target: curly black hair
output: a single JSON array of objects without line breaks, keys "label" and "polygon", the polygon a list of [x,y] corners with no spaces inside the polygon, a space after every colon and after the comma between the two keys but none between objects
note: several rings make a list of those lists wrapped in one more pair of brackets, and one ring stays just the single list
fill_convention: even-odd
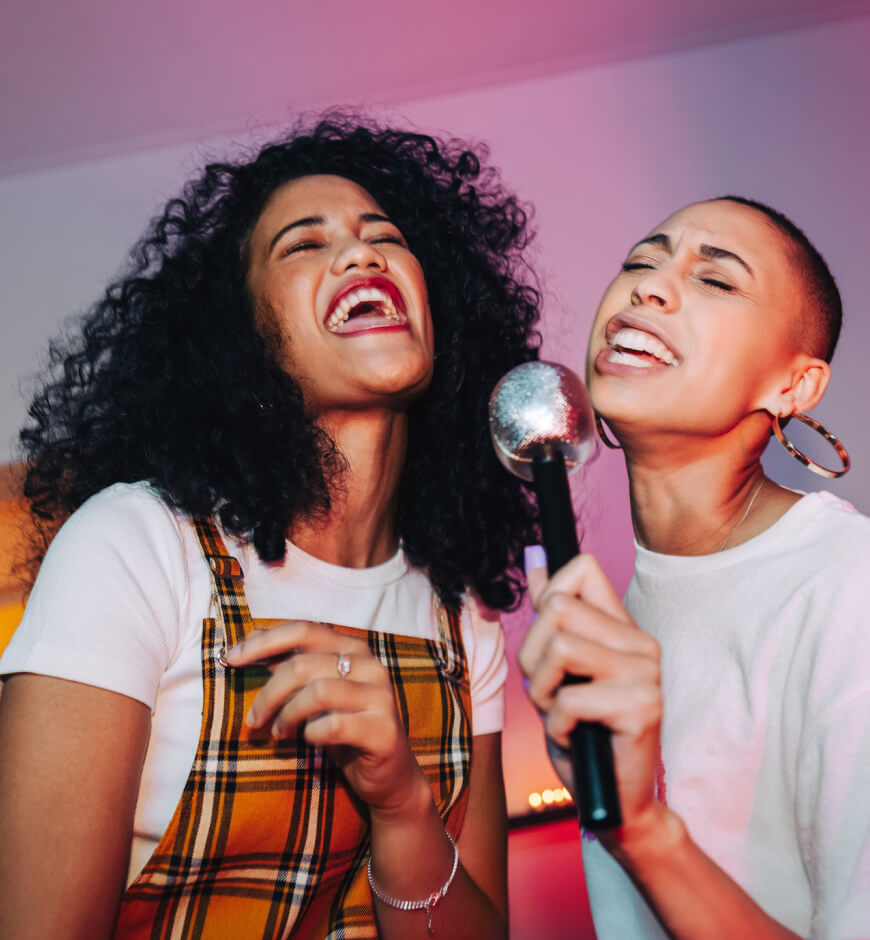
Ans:
[{"label": "curly black hair", "polygon": [[391,128],[345,112],[330,112],[316,120],[298,122],[287,135],[244,161],[211,163],[165,209],[133,249],[127,269],[88,312],[72,338],[52,344],[48,374],[29,409],[30,420],[19,436],[26,460],[25,492],[39,533],[29,570],[33,573],[58,525],[91,495],[115,482],[149,481],[168,503],[190,514],[217,515],[227,531],[252,541],[263,561],[283,558],[287,531],[295,519],[326,512],[343,466],[342,455],[307,412],[298,383],[279,366],[274,349],[256,326],[255,305],[246,285],[249,236],[273,191],[290,180],[312,174],[337,174],[361,185],[396,223],[425,271],[434,325],[436,362],[430,389],[411,406],[407,460],[399,492],[397,532],[412,563],[426,571],[445,603],[455,607],[469,586],[491,607],[508,608],[518,604],[523,583],[520,565],[521,545],[537,538],[532,497],[497,462],[488,438],[487,401],[502,373],[538,356],[540,293],[523,253],[531,236],[528,214],[485,161],[486,149]]}]

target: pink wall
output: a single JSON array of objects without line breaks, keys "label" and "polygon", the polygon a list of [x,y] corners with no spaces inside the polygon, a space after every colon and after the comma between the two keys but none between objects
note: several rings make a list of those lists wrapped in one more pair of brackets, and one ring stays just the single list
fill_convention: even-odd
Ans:
[{"label": "pink wall", "polygon": [[[870,502],[864,483],[870,462],[870,437],[865,416],[865,360],[870,341],[865,288],[870,207],[866,175],[870,154],[866,103],[870,98],[870,18],[835,25],[510,84],[400,105],[403,116],[423,127],[486,140],[510,184],[536,206],[538,267],[546,282],[545,354],[581,370],[586,334],[599,296],[628,246],[677,206],[709,195],[736,192],[774,204],[806,229],[830,262],[845,298],[846,325],[828,396],[816,413],[851,449],[855,470],[831,487],[868,513]],[[0,258],[0,303],[5,314],[0,362],[0,446],[10,439],[23,418],[16,390],[62,313],[87,303],[116,267],[147,217],[201,158],[188,147],[176,147],[0,181],[0,213],[4,220]],[[512,884],[516,937],[562,937],[566,926],[553,892],[574,903],[582,881],[574,825],[511,836]],[[574,483],[586,547],[597,553],[620,591],[627,583],[633,562],[625,476],[619,456],[605,452]],[[511,809],[522,812],[528,792],[554,783],[541,742],[538,719],[526,703],[515,671],[509,679],[505,764]],[[778,479],[798,488],[817,488],[821,484],[775,451],[769,463]],[[527,611],[507,617],[508,644],[513,654],[527,621]]]}]

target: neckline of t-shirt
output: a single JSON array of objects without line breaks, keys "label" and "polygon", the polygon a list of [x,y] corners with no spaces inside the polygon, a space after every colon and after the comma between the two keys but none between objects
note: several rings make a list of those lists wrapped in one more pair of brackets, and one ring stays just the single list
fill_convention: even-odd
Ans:
[{"label": "neckline of t-shirt", "polygon": [[310,554],[288,539],[286,543],[286,556],[283,564],[292,564],[297,570],[302,569],[310,576],[339,586],[351,588],[367,588],[389,584],[397,581],[407,573],[409,565],[401,544],[393,556],[380,564],[363,568],[350,568],[331,563]]},{"label": "neckline of t-shirt", "polygon": [[805,530],[809,520],[818,510],[822,503],[832,501],[839,502],[839,498],[825,490],[805,494],[765,531],[741,544],[723,551],[699,556],[686,556],[657,553],[643,547],[635,540],[636,560],[636,571],[643,574],[672,574],[691,575],[722,568],[741,563],[789,540],[789,533],[793,531],[796,535]]},{"label": "neckline of t-shirt", "polygon": [[351,568],[330,563],[307,552],[287,538],[285,542],[285,558],[272,562],[261,561],[251,541],[235,538],[219,527],[231,554],[237,555],[242,563],[243,571],[254,565],[274,570],[286,569],[294,581],[301,572],[320,583],[327,583],[340,588],[363,589],[382,587],[397,582],[408,573],[411,568],[401,542],[393,556],[378,565],[362,568]]}]

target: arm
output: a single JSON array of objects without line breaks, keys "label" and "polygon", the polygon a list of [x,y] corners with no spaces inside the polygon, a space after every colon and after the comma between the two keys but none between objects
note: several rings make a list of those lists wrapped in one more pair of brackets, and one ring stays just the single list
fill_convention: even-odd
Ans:
[{"label": "arm", "polygon": [[[432,791],[412,752],[400,720],[389,675],[364,642],[343,637],[322,625],[293,620],[264,632],[257,631],[225,655],[233,666],[284,656],[272,669],[273,676],[260,691],[249,720],[253,727],[271,727],[275,736],[291,735],[302,722],[307,742],[329,748],[358,796],[368,804],[371,816],[373,870],[378,886],[392,898],[421,900],[443,885],[451,869],[454,856],[432,798]],[[501,768],[500,733],[475,736],[466,821],[458,842],[460,865],[453,883],[432,916],[435,933],[452,938],[492,938],[507,936],[506,865],[506,813]],[[380,934],[385,938],[428,938],[425,911],[399,911],[374,900]],[[339,651],[350,655],[352,669],[346,679],[339,676],[335,667]]]},{"label": "arm", "polygon": [[[570,731],[578,720],[600,721],[611,729],[617,780],[624,822],[619,829],[600,834],[601,842],[626,871],[655,911],[664,928],[677,940],[714,940],[739,936],[758,938],[793,938],[797,936],[771,919],[745,892],[694,843],[681,819],[655,799],[654,786],[662,710],[658,644],[635,626],[593,556],[581,555],[558,572],[535,601],[539,615],[520,650],[520,666],[530,680],[529,694],[545,718],[547,734],[558,747],[568,748]],[[560,686],[565,674],[591,676],[589,684]]]},{"label": "arm", "polygon": [[46,937],[95,940],[111,936],[126,879],[135,804],[150,726],[150,712],[146,705],[122,695],[70,681],[20,673],[7,679],[0,702],[0,885],[0,936],[26,940]]}]

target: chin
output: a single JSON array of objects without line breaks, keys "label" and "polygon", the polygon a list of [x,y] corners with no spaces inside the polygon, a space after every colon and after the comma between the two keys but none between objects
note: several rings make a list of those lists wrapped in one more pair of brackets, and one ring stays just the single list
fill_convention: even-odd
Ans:
[{"label": "chin", "polygon": [[431,382],[431,375],[428,375],[416,382],[406,383],[399,387],[389,391],[386,394],[390,401],[394,403],[399,403],[408,406],[423,396],[428,389]]},{"label": "chin", "polygon": [[396,395],[408,394],[416,397],[429,387],[433,373],[433,365],[431,361],[413,365],[405,363],[390,371],[389,366],[377,369],[371,374],[377,377],[372,384],[372,391],[380,391],[387,394]]}]

